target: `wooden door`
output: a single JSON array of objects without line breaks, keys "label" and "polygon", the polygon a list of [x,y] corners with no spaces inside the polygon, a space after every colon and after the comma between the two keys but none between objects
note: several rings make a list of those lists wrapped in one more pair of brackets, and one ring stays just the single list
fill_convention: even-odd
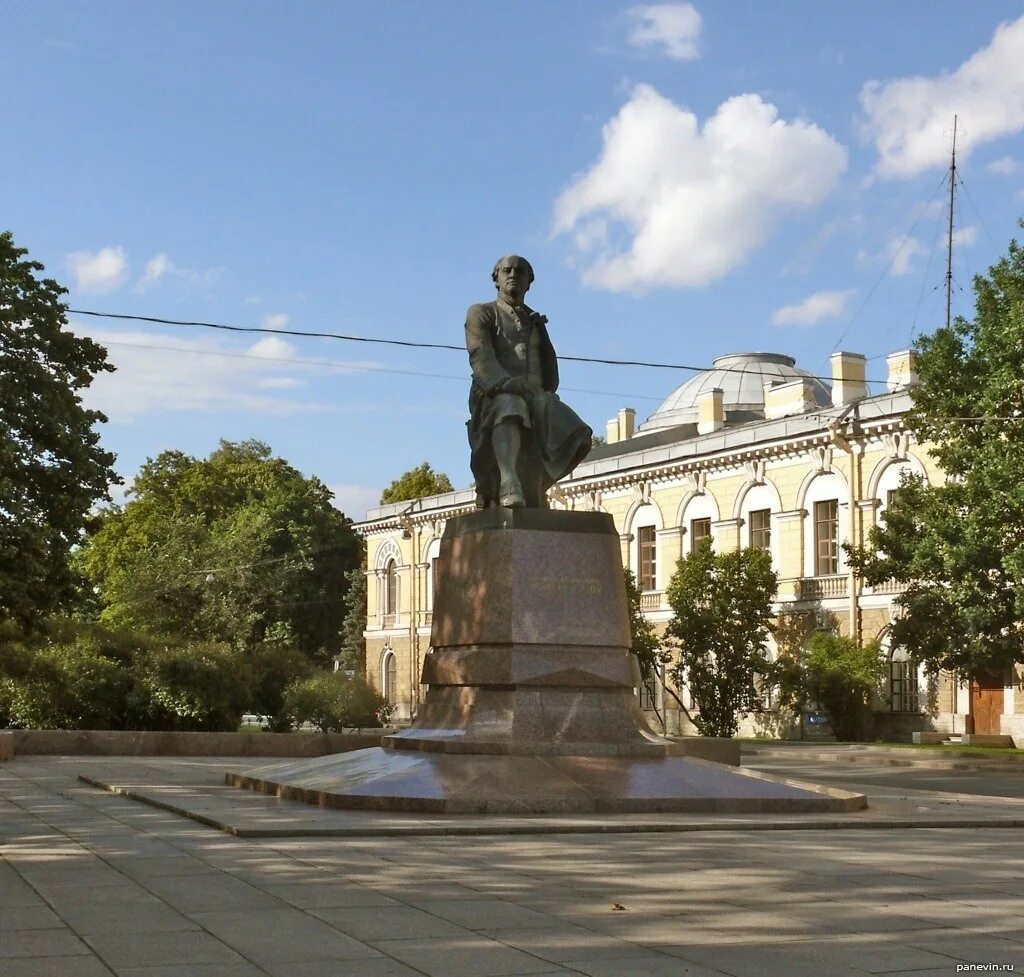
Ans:
[{"label": "wooden door", "polygon": [[1001,734],[1000,721],[1004,706],[1004,688],[1002,675],[998,673],[986,673],[972,680],[970,687],[970,713],[972,732],[979,734]]}]

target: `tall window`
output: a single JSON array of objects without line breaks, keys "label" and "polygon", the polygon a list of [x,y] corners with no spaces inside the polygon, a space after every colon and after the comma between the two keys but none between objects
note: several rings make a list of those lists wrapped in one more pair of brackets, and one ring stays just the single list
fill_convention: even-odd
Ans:
[{"label": "tall window", "polygon": [[891,649],[889,659],[890,681],[890,709],[895,712],[915,712],[919,710],[919,694],[917,673],[906,648],[898,647]]},{"label": "tall window", "polygon": [[769,552],[771,541],[770,514],[769,509],[749,511],[749,547]]},{"label": "tall window", "polygon": [[815,575],[820,576],[838,574],[838,500],[827,500],[814,502]]},{"label": "tall window", "polygon": [[711,518],[691,519],[690,527],[691,553],[696,553],[702,540],[711,536]]},{"label": "tall window", "polygon": [[656,700],[655,680],[653,676],[649,679],[642,682],[638,690],[639,704],[641,709],[650,711],[657,709]]},{"label": "tall window", "polygon": [[397,563],[394,559],[390,559],[386,565],[385,570],[385,592],[384,613],[387,615],[395,615],[398,610],[398,593],[399,583]]},{"label": "tall window", "polygon": [[438,558],[434,557],[430,562],[430,567],[429,571],[430,575],[430,608],[432,611],[436,598],[437,571],[438,563]]},{"label": "tall window", "polygon": [[638,566],[638,583],[642,591],[654,591],[657,587],[656,560],[656,531],[654,526],[639,527],[637,532],[639,553]]},{"label": "tall window", "polygon": [[397,660],[394,653],[388,652],[385,657],[383,671],[383,696],[390,705],[396,705],[397,687]]}]

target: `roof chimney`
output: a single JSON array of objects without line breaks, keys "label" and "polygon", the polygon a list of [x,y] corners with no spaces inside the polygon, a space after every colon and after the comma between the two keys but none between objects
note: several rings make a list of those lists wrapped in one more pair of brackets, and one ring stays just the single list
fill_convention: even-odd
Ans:
[{"label": "roof chimney", "polygon": [[805,412],[816,406],[812,378],[802,377],[786,382],[765,383],[764,391],[765,419],[774,419]]},{"label": "roof chimney", "polygon": [[619,421],[617,417],[611,419],[606,422],[606,444],[612,444],[619,442]]},{"label": "roof chimney", "polygon": [[888,379],[887,384],[889,392],[894,392],[918,384],[919,380],[916,370],[917,354],[912,350],[907,349],[890,354],[886,359],[888,370]]},{"label": "roof chimney", "polygon": [[834,406],[847,405],[867,395],[866,374],[866,357],[861,354],[846,352],[836,352],[831,355],[832,376],[833,380],[832,389],[832,402]]},{"label": "roof chimney", "polygon": [[617,418],[618,428],[618,440],[625,440],[633,437],[635,429],[635,409],[628,407],[619,409]]},{"label": "roof chimney", "polygon": [[700,394],[698,401],[698,421],[697,426],[699,434],[705,434],[720,430],[724,427],[724,394],[722,388],[713,388]]}]

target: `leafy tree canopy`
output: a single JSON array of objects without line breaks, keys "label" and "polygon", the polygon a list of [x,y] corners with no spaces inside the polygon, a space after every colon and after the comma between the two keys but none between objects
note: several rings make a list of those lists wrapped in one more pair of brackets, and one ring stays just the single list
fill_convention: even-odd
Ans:
[{"label": "leafy tree canopy", "polygon": [[666,665],[677,688],[687,682],[699,713],[693,717],[700,734],[710,736],[735,736],[740,718],[755,707],[758,697],[754,679],[770,672],[765,643],[771,631],[772,603],[779,583],[768,552],[751,548],[719,554],[714,552],[707,538],[690,557],[681,559],[665,593],[673,614],[666,633],[676,641],[676,657]]},{"label": "leafy tree canopy", "polygon": [[0,233],[0,618],[12,618],[25,625],[34,625],[53,609],[70,602],[76,579],[69,569],[69,554],[79,541],[91,507],[117,478],[111,467],[115,456],[101,449],[94,425],[107,419],[99,412],[84,409],[79,392],[89,386],[96,373],[114,369],[106,361],[106,351],[92,340],[69,333],[62,296],[67,291],[51,279],[37,278],[44,266],[25,258],[26,250],[16,247],[9,232]]},{"label": "leafy tree canopy", "polygon": [[348,589],[345,600],[345,614],[342,628],[339,661],[341,669],[362,674],[365,668],[365,643],[364,634],[367,624],[367,586],[364,560],[359,566],[354,567],[348,574]]},{"label": "leafy tree canopy", "polygon": [[643,614],[641,608],[641,590],[631,570],[625,568],[624,575],[632,644],[630,649],[637,658],[643,680],[646,682],[654,678],[656,665],[659,659],[659,640],[655,627]]},{"label": "leafy tree canopy", "polygon": [[909,584],[897,600],[903,611],[892,624],[892,639],[930,670],[955,669],[974,675],[1024,661],[1024,316],[1024,253],[1014,240],[1007,254],[974,282],[976,305],[973,321],[958,317],[953,324],[917,341],[919,385],[911,390],[913,405],[906,422],[919,442],[929,444],[949,479],[943,486],[926,486],[920,478],[907,478],[879,528],[872,533],[869,547],[853,553],[851,561],[870,584],[892,579]]},{"label": "leafy tree canopy", "polygon": [[802,708],[808,700],[815,701],[828,717],[834,733],[838,741],[857,741],[865,738],[872,697],[881,690],[885,669],[885,663],[878,642],[872,642],[862,646],[853,638],[825,630],[816,630],[810,634],[806,648],[798,658],[782,656],[774,678],[778,681],[781,701],[792,708]]},{"label": "leafy tree canopy", "polygon": [[317,477],[305,477],[259,441],[224,442],[206,459],[198,459],[170,450],[145,463],[134,483],[126,506],[107,512],[80,555],[80,566],[98,589],[101,621],[108,626],[229,643],[249,650],[265,640],[292,646],[325,664],[338,652],[348,573],[361,560],[361,546],[349,519],[331,505],[331,492]]},{"label": "leafy tree canopy", "polygon": [[434,472],[427,461],[403,474],[382,491],[380,502],[381,505],[413,500],[453,491],[453,487],[448,477],[443,473]]}]

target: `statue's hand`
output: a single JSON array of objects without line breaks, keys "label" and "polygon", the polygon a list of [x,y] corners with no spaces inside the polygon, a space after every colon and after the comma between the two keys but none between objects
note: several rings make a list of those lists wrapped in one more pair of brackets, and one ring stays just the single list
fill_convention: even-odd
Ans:
[{"label": "statue's hand", "polygon": [[512,376],[502,382],[500,392],[515,394],[522,396],[528,392],[529,388],[528,382],[526,378],[521,376]]}]

